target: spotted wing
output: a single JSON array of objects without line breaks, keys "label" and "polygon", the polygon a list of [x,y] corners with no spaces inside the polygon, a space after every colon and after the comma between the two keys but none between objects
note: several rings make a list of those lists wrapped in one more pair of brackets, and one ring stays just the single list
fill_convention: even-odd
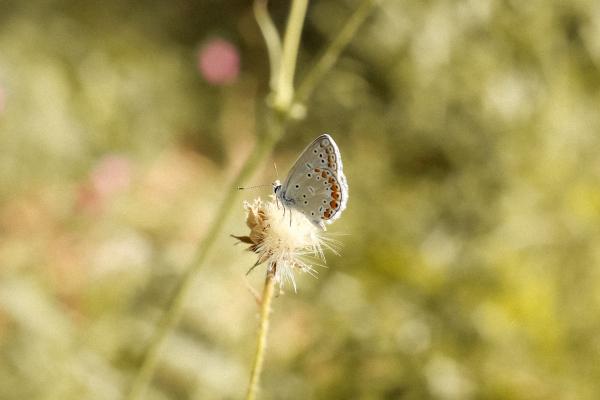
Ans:
[{"label": "spotted wing", "polygon": [[295,163],[282,187],[281,194],[281,200],[287,205],[296,209],[304,214],[310,221],[324,229],[324,222],[330,223],[339,217],[346,206],[348,195],[348,187],[343,173],[340,153],[337,145],[330,135],[324,134],[315,139],[303,152]]}]

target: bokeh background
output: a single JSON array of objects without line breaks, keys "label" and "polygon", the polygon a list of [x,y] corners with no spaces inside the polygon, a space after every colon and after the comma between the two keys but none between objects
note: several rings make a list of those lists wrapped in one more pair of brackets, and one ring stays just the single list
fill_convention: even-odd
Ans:
[{"label": "bokeh background", "polygon": [[[372,15],[308,102],[306,119],[293,123],[252,184],[274,180],[273,161],[285,172],[305,145],[323,131],[331,133],[340,145],[351,194],[346,212],[329,230],[342,244],[340,257],[330,254],[317,279],[301,275],[298,294],[288,291],[275,299],[261,399],[597,399],[600,395],[600,135],[600,5],[597,1],[389,0]],[[0,3],[0,399],[119,399],[130,384],[144,349],[176,283],[198,245],[254,140],[268,89],[268,58],[248,1],[126,1],[10,0]],[[242,200],[268,196],[269,188],[241,193],[239,204],[195,284],[180,325],[166,343],[148,399],[239,399],[244,395],[255,344],[257,309],[243,276],[255,260],[227,234],[246,234]],[[310,3],[299,55],[298,76],[302,77],[358,4],[357,0],[322,0]],[[289,4],[274,1],[270,8],[278,28],[283,29]],[[264,269],[250,275],[249,284],[260,289]]]}]

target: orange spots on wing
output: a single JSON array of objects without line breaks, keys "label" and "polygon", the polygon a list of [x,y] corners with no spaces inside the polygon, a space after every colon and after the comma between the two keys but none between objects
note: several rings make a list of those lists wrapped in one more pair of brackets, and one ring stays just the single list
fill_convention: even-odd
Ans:
[{"label": "orange spots on wing", "polygon": [[332,198],[336,200],[339,200],[341,196],[339,192],[335,191],[333,192],[332,193]]},{"label": "orange spots on wing", "polygon": [[327,177],[327,173],[324,171],[323,170],[321,174],[322,178],[326,178]]},{"label": "orange spots on wing", "polygon": [[333,209],[337,209],[339,205],[339,203],[335,200],[333,200],[329,203],[330,205]]},{"label": "orange spots on wing", "polygon": [[317,174],[318,173],[321,171],[319,168],[315,168],[314,170]]},{"label": "orange spots on wing", "polygon": [[327,159],[328,163],[327,163],[329,168],[335,170],[336,168],[336,158],[333,154],[329,154]]}]

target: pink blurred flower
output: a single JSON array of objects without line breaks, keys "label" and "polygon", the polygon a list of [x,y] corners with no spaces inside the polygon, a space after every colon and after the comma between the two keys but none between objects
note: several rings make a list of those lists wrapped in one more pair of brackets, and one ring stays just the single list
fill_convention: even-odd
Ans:
[{"label": "pink blurred flower", "polygon": [[106,202],[113,196],[129,188],[132,180],[132,173],[131,162],[125,157],[117,155],[108,155],[101,159],[97,163],[90,173],[87,181],[79,188],[78,208],[92,212],[97,212],[101,210]]},{"label": "pink blurred flower", "polygon": [[240,58],[238,49],[232,43],[220,38],[214,38],[205,43],[199,51],[198,56],[198,68],[204,79],[214,85],[224,85],[232,83],[237,79],[240,71]]},{"label": "pink blurred flower", "polygon": [[101,159],[91,172],[90,178],[92,185],[96,192],[102,196],[109,196],[119,192],[129,187],[131,180],[131,167],[130,162],[126,157],[115,155],[110,155]]}]

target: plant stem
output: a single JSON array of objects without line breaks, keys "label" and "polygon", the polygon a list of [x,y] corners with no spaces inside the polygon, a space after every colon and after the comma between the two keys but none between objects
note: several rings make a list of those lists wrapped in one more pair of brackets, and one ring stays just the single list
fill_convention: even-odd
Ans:
[{"label": "plant stem", "polygon": [[281,56],[281,40],[274,24],[268,12],[267,5],[267,0],[255,0],[253,7],[255,18],[263,36],[267,49],[267,53],[269,58],[270,68],[270,89],[275,92],[278,81]]},{"label": "plant stem", "polygon": [[242,167],[229,189],[205,238],[200,244],[192,261],[178,284],[165,312],[159,322],[155,333],[144,355],[141,366],[134,380],[126,399],[135,400],[143,397],[143,394],[151,379],[156,366],[163,342],[179,320],[182,314],[184,302],[194,282],[195,278],[221,231],[235,203],[238,193],[235,188],[242,185],[248,177],[252,175],[265,157],[270,153],[273,147],[282,134],[284,121],[281,117],[274,119],[267,135],[263,135]]},{"label": "plant stem", "polygon": [[299,103],[304,103],[312,93],[317,84],[321,81],[326,73],[329,72],[338,59],[341,53],[347,46],[363,23],[370,14],[373,8],[383,0],[363,0],[347,21],[334,39],[325,50],[315,65],[309,71],[300,84],[296,92],[295,101]]},{"label": "plant stem", "polygon": [[281,111],[289,111],[291,107],[294,94],[294,76],[299,46],[300,40],[308,3],[308,0],[293,0],[290,12],[288,19],[284,38],[281,62],[279,66],[279,74],[274,101],[274,108]]},{"label": "plant stem", "polygon": [[247,393],[246,400],[254,400],[259,387],[259,382],[263,367],[265,351],[267,344],[267,336],[268,332],[272,298],[274,293],[275,281],[275,266],[272,270],[267,272],[267,274],[263,290],[260,313],[260,321],[258,335],[257,346]]},{"label": "plant stem", "polygon": [[[178,284],[164,314],[161,318],[144,354],[140,368],[125,399],[136,400],[142,397],[154,373],[162,345],[181,317],[185,300],[194,282],[196,276],[217,239],[238,197],[238,192],[235,188],[241,186],[248,177],[252,176],[262,161],[272,150],[283,134],[291,112],[294,95],[293,82],[300,38],[306,12],[308,0],[293,0],[284,41],[281,61],[278,65],[278,74],[277,87],[273,91],[276,101],[273,109],[265,118],[267,122],[265,134],[258,135],[258,139],[252,152],[234,179],[207,233],[205,238],[200,244],[192,260]],[[315,66],[301,85],[301,95],[296,98],[305,100],[310,94],[312,90],[334,64],[342,50],[348,43],[368,14],[371,6],[380,0],[364,0]],[[266,329],[268,325],[268,312],[263,323],[263,313],[270,307],[271,296],[263,296],[263,303],[267,302],[267,308],[261,308],[261,326],[258,349],[262,355],[257,351],[248,398],[253,399],[256,393],[264,355],[264,347],[266,343]],[[267,275],[265,290],[270,282]]]}]

